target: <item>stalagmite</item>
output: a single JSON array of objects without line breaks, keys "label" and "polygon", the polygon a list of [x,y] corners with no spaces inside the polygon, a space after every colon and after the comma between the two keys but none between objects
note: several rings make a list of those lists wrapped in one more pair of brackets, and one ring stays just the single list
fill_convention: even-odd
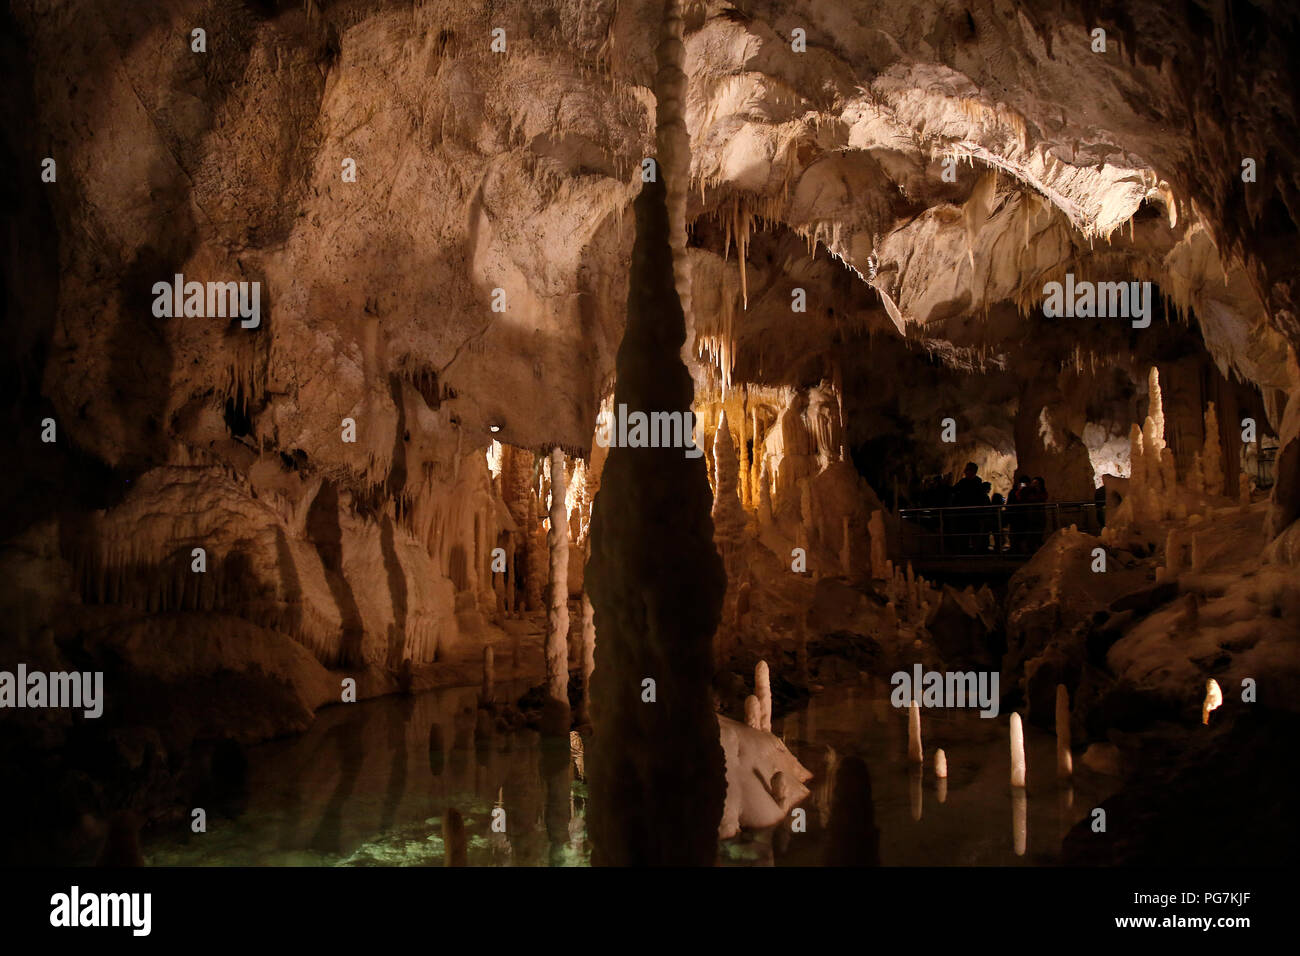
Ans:
[{"label": "stalagmite", "polygon": [[919,822],[922,818],[923,806],[923,767],[918,763],[909,770],[909,800],[912,819]]},{"label": "stalagmite", "polygon": [[1026,772],[1024,742],[1022,722],[1019,713],[1013,712],[1010,717],[1010,738],[1011,772],[1010,777],[1011,787],[1022,788],[1026,786]]},{"label": "stalagmite", "polygon": [[[589,771],[588,819],[594,865],[714,865],[726,791],[724,756],[712,700],[712,636],[718,624],[726,582],[722,562],[713,544],[712,498],[703,458],[687,458],[681,448],[619,447],[610,449],[593,511],[587,579],[601,643],[592,688],[594,734]],[[617,354],[615,402],[636,411],[691,412],[694,383],[680,357],[687,332],[682,304],[676,291],[665,182],[684,200],[689,155],[660,147],[660,179],[643,185],[635,204],[636,224],[624,338]],[[661,140],[683,125],[685,83],[679,2],[671,0],[658,49],[659,71],[655,83]],[[656,681],[657,698],[645,699],[646,680]]]},{"label": "stalagmite", "polygon": [[568,733],[570,721],[568,690],[568,637],[569,623],[568,598],[568,532],[564,454],[558,447],[552,450],[550,457],[551,476],[548,543],[550,558],[549,566],[547,634],[545,651],[547,700],[543,721],[543,732],[553,734]]},{"label": "stalagmite", "polygon": [[1158,367],[1154,366],[1149,370],[1148,383],[1148,395],[1149,399],[1148,414],[1154,426],[1153,430],[1156,440],[1155,447],[1162,450],[1165,446],[1165,419],[1163,411],[1162,394],[1159,379]]},{"label": "stalagmite", "polygon": [[1167,579],[1180,573],[1183,567],[1184,533],[1182,529],[1175,527],[1170,529],[1166,537],[1165,550],[1165,578]]},{"label": "stalagmite", "polygon": [[763,730],[762,705],[757,696],[753,695],[748,695],[744,701],[745,721],[747,725],[757,730]]},{"label": "stalagmite", "polygon": [[876,580],[886,580],[890,574],[887,556],[887,549],[883,511],[877,508],[872,513],[869,524],[871,563],[872,567],[872,578]]},{"label": "stalagmite", "polygon": [[937,778],[942,779],[946,778],[948,774],[946,756],[944,749],[938,749],[935,754],[935,774]]},{"label": "stalagmite", "polygon": [[755,666],[755,693],[761,708],[761,725],[759,729],[771,732],[772,702],[768,664],[761,659]]},{"label": "stalagmite", "polygon": [[1201,459],[1204,481],[1204,487],[1206,495],[1219,496],[1224,493],[1224,478],[1221,460],[1219,428],[1214,402],[1209,402],[1204,417],[1204,445]]},{"label": "stalagmite", "polygon": [[1193,457],[1193,462],[1188,474],[1187,479],[1188,489],[1195,494],[1199,495],[1204,493],[1204,483],[1203,468],[1201,462],[1201,452],[1197,451]]},{"label": "stalagmite", "polygon": [[1202,710],[1202,723],[1208,726],[1209,714],[1223,704],[1223,695],[1220,686],[1215,679],[1211,678],[1206,681],[1206,692]]},{"label": "stalagmite", "polygon": [[1069,699],[1067,687],[1058,684],[1056,692],[1055,713],[1057,748],[1057,769],[1058,777],[1067,778],[1072,775],[1072,762]]},{"label": "stalagmite", "polygon": [[908,724],[908,760],[920,764],[923,760],[923,752],[921,739],[920,716],[919,703],[914,698],[909,706]]}]

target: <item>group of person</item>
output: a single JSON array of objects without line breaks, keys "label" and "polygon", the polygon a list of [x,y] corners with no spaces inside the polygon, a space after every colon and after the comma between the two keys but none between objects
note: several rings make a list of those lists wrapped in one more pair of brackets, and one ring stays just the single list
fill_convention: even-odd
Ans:
[{"label": "group of person", "polygon": [[997,511],[977,512],[966,515],[954,515],[951,519],[961,550],[970,553],[1007,551],[1029,553],[1037,549],[1042,540],[1046,524],[1046,509],[1027,507],[1006,507],[1044,504],[1049,500],[1045,481],[1040,475],[1031,478],[1023,473],[1016,473],[1008,496],[991,492],[991,484],[980,477],[975,462],[967,462],[961,478],[952,487],[947,505],[953,507],[975,507],[1006,508],[1001,513],[1001,522]]}]

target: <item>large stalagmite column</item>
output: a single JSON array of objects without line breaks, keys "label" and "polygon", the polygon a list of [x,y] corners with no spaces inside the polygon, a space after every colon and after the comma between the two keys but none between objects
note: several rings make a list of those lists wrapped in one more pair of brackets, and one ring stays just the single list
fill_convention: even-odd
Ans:
[{"label": "large stalagmite column", "polygon": [[550,558],[549,570],[547,633],[545,652],[547,691],[547,718],[543,722],[543,733],[567,733],[570,721],[568,697],[568,632],[569,628],[568,595],[568,527],[566,505],[566,477],[563,451],[557,447],[552,450],[550,457],[551,474],[548,545]]},{"label": "large stalagmite column", "polygon": [[[724,758],[711,697],[712,636],[718,624],[726,582],[721,559],[713,546],[712,499],[703,457],[687,457],[683,448],[616,448],[609,451],[593,512],[587,582],[600,636],[592,682],[593,736],[588,763],[590,788],[589,821],[594,865],[713,865],[725,794]],[[670,2],[658,54],[659,177],[644,185],[635,205],[637,235],[632,255],[626,331],[618,353],[615,401],[632,412],[690,413],[694,385],[680,355],[687,327],[675,284],[666,195],[671,191],[684,200],[688,154],[681,148],[684,87],[680,13]]]}]

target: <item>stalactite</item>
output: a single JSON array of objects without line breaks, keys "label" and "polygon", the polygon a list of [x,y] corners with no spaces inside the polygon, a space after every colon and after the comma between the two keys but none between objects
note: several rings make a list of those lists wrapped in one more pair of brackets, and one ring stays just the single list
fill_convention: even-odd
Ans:
[{"label": "stalactite", "polygon": [[549,552],[546,531],[542,529],[538,517],[538,499],[535,493],[530,493],[528,500],[528,520],[525,526],[525,547],[526,567],[525,590],[528,611],[538,611],[544,606],[544,585],[548,578]]},{"label": "stalactite", "polygon": [[[616,447],[609,451],[593,516],[588,581],[600,642],[592,694],[594,734],[590,768],[588,817],[595,865],[713,865],[725,798],[725,764],[712,697],[712,635],[719,621],[726,581],[721,558],[714,549],[710,490],[703,460],[686,458],[681,449]],[[678,194],[687,184],[688,153],[665,150],[661,134],[659,181],[644,184],[634,206],[637,224],[630,277],[626,328],[617,358],[616,402],[633,410],[689,412],[693,399],[693,383],[680,354],[687,335],[683,305],[676,285],[666,183]],[[670,0],[658,52],[660,68],[656,81],[660,134],[678,128],[684,138],[681,21],[678,0]]]}]

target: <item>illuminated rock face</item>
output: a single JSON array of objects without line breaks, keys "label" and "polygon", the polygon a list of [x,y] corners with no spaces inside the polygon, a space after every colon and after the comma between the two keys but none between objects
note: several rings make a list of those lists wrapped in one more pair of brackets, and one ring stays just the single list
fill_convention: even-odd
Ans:
[{"label": "illuminated rock face", "polygon": [[[1166,545],[1166,578],[1211,594],[1191,638],[1181,608],[1161,611],[1114,642],[1107,666],[1194,710],[1211,632],[1236,647],[1248,622],[1260,644],[1234,651],[1233,681],[1276,668],[1290,637],[1300,508],[1300,267],[1296,247],[1295,14],[1228,23],[1227,6],[1132,0],[1134,30],[1112,30],[1109,52],[1090,49],[1095,3],[1067,0],[1044,12],[994,0],[949,18],[932,0],[866,6],[824,1],[688,4],[677,63],[660,77],[661,0],[494,2],[510,52],[491,51],[481,2],[236,4],[208,11],[206,60],[186,47],[193,6],[170,0],[115,10],[81,1],[14,0],[0,23],[14,40],[5,155],[57,159],[57,181],[20,172],[0,267],[10,304],[0,343],[11,429],[0,430],[0,481],[0,616],[65,640],[89,632],[149,647],[159,672],[267,659],[285,676],[293,728],[325,700],[325,667],[374,671],[376,693],[405,668],[479,661],[506,617],[549,615],[548,695],[564,700],[567,601],[584,590],[613,634],[602,700],[642,776],[665,769],[701,817],[718,816],[720,767],[696,655],[714,633],[717,547],[730,577],[723,651],[808,636],[806,594],[778,615],[763,600],[784,585],[796,544],[820,577],[892,580],[887,539],[899,526],[888,471],[949,472],[971,459],[1000,492],[1016,468],[1046,477],[1051,500],[1088,500],[1100,480],[1118,497],[1103,543],[1115,550]],[[1045,581],[1010,613],[1017,640],[1106,609],[1125,570],[1090,571],[1092,543],[1071,535],[1040,551]],[[594,448],[592,423],[616,376],[625,399],[709,414],[703,461],[662,449]],[[1066,278],[1155,283],[1155,321],[1148,327],[1043,316],[1044,288]],[[260,288],[260,321],[152,310],[154,284],[174,277]],[[1247,415],[1277,444],[1273,487],[1236,520],[1216,512],[1241,503],[1237,433]],[[1047,726],[1057,681],[1078,685],[1056,648],[1016,647],[1015,666],[1047,658],[1026,680],[1029,720]],[[539,465],[554,448],[583,471],[551,510],[549,542]],[[933,617],[914,579],[894,597],[909,630]],[[631,859],[644,850],[606,815],[608,852]],[[711,821],[696,821],[681,850],[705,859]],[[595,624],[584,612],[583,672],[592,674]],[[698,756],[699,781],[672,778],[666,752],[681,766]],[[588,518],[604,466],[606,493],[588,544]],[[670,701],[687,702],[668,727],[650,721]],[[1207,573],[1243,578],[1228,589],[1196,580]],[[666,226],[632,200],[667,204]],[[171,638],[200,635],[194,662]],[[1192,344],[1200,366],[1167,368]],[[37,443],[46,416],[58,427],[58,442]],[[1226,540],[1251,543],[1250,554],[1219,554]],[[805,53],[788,41],[795,23],[808,32]],[[644,679],[657,679],[657,702],[641,703]],[[1189,398],[1187,379],[1220,382]],[[497,657],[504,684],[520,664]],[[1240,403],[1225,383],[1254,387]],[[956,442],[937,437],[951,415]]]},{"label": "illuminated rock face", "polygon": [[568,599],[568,574],[569,542],[568,515],[565,503],[566,491],[564,453],[556,448],[550,455],[551,497],[548,543],[550,557],[546,646],[545,654],[549,718],[545,729],[553,733],[567,733],[569,729],[568,668],[568,640],[569,622]]}]

